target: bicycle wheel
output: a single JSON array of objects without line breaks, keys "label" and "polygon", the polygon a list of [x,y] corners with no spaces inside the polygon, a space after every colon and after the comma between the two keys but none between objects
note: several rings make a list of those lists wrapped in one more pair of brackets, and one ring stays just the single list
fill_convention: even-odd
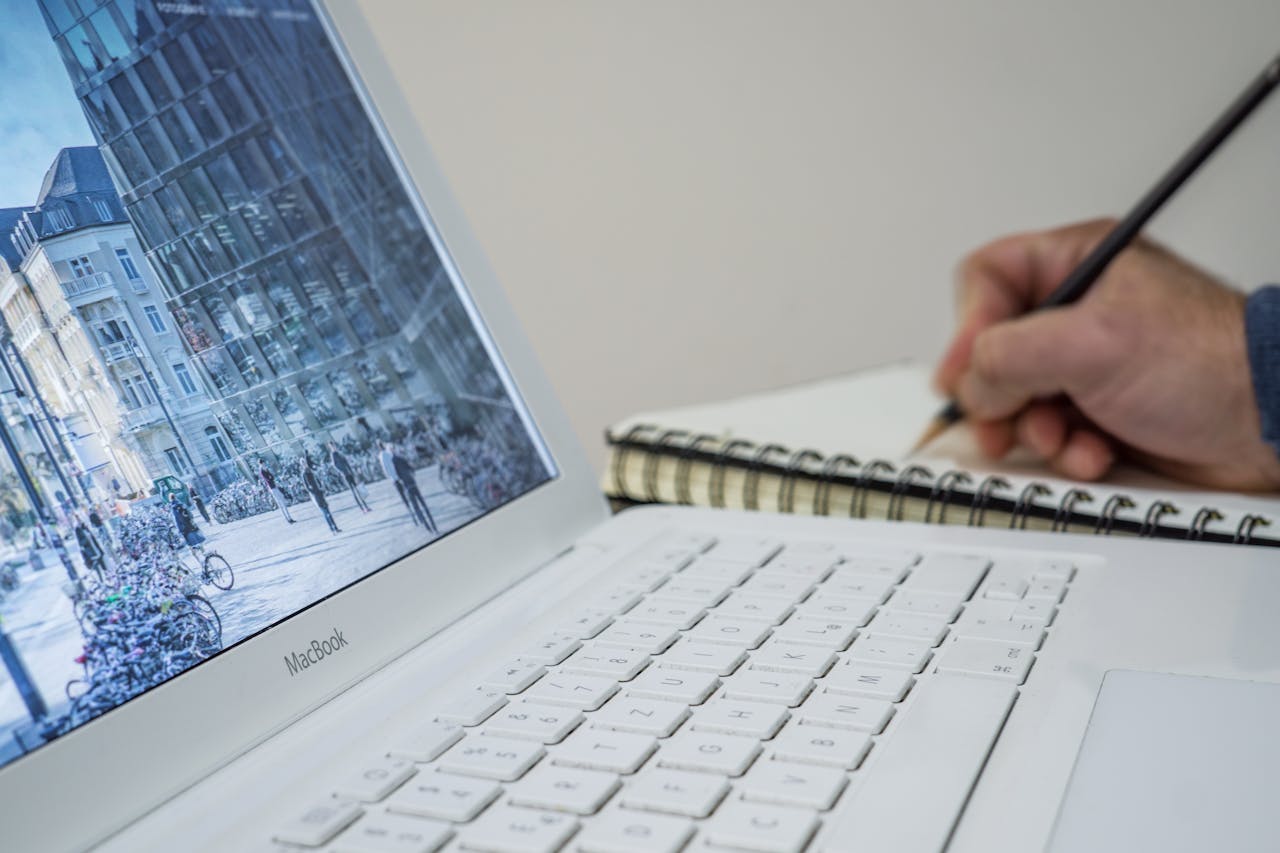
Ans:
[{"label": "bicycle wheel", "polygon": [[191,604],[192,610],[206,621],[211,627],[216,644],[220,647],[222,635],[222,627],[220,618],[212,604],[202,596],[193,594],[186,596],[186,600]]},{"label": "bicycle wheel", "polygon": [[234,573],[227,560],[215,552],[211,552],[205,557],[204,564],[205,579],[216,588],[225,591],[230,590],[234,584]]}]

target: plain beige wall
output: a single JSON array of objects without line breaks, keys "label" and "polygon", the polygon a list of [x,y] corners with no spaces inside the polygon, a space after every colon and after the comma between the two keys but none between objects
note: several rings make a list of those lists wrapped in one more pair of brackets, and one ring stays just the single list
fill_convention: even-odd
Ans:
[{"label": "plain beige wall", "polygon": [[[964,250],[1003,232],[1100,214],[1121,214],[1280,47],[1280,3],[1270,0],[863,2],[404,2],[365,0],[364,6],[433,148],[596,464],[600,464],[603,427],[628,413],[776,386],[907,356],[936,357],[951,326],[951,269]],[[1154,233],[1244,288],[1280,278],[1280,102],[1279,96],[1259,113],[1154,223]]]}]

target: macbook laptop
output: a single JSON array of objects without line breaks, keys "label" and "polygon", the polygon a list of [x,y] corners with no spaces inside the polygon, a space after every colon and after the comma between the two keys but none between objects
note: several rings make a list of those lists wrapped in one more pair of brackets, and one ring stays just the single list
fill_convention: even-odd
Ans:
[{"label": "macbook laptop", "polygon": [[0,630],[0,842],[3,850],[418,851],[1018,851],[1271,849],[1270,803],[1280,759],[1271,727],[1280,709],[1280,571],[1266,550],[662,507],[609,514],[557,401],[354,4],[277,0],[0,0],[0,58],[5,64],[0,272],[6,506]]}]

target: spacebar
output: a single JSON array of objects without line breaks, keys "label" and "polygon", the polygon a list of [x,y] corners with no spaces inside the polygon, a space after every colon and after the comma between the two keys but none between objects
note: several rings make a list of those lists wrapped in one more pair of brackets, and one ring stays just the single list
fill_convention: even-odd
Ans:
[{"label": "spacebar", "polygon": [[875,764],[868,767],[861,785],[830,820],[823,849],[829,853],[936,853],[944,848],[960,813],[1016,697],[1016,687],[1003,682],[975,677],[939,675],[924,684],[912,706],[907,708]]}]

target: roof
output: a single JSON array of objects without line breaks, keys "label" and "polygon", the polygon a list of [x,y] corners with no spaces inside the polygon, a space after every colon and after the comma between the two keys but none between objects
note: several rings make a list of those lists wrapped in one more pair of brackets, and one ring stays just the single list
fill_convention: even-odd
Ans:
[{"label": "roof", "polygon": [[[10,268],[18,268],[32,243],[91,227],[129,223],[126,214],[99,149],[93,146],[81,146],[61,149],[45,175],[38,198],[34,206],[0,210],[0,255]],[[14,244],[14,234],[21,234],[22,248]]]},{"label": "roof", "polygon": [[66,197],[89,192],[105,192],[115,196],[116,192],[99,149],[95,146],[81,146],[62,149],[46,173],[35,206],[41,206],[47,199]]},{"label": "roof", "polygon": [[[31,208],[20,207],[0,209],[0,258],[5,262],[9,271],[17,270],[22,260],[19,251],[10,238],[11,233],[17,223]],[[0,265],[0,270],[5,269],[4,265]]]}]

